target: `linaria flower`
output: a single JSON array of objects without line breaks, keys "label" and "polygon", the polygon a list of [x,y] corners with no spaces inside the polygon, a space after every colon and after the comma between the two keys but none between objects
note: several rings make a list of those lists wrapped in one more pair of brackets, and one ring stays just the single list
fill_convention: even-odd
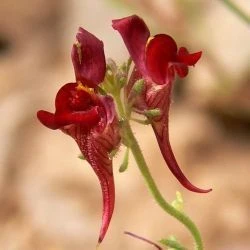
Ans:
[{"label": "linaria flower", "polygon": [[106,70],[105,58],[103,48],[103,43],[93,35],[80,27],[76,37],[77,41],[73,46],[71,55],[76,77],[75,82],[65,84],[58,92],[55,99],[55,113],[51,113],[43,110],[38,111],[37,116],[42,124],[51,129],[59,129],[74,139],[78,145],[83,155],[92,167],[100,181],[103,197],[103,212],[102,223],[98,243],[102,241],[106,233],[113,213],[115,198],[115,191],[112,164],[112,160],[110,153],[117,148],[120,142],[120,136],[118,122],[113,100],[110,96],[103,96],[98,93],[98,85],[103,81]]},{"label": "linaria flower", "polygon": [[[194,66],[201,57],[202,52],[190,54],[186,48],[182,47],[178,49],[175,41],[171,36],[164,34],[159,34],[153,37],[150,36],[150,32],[144,21],[139,17],[135,15],[113,21],[113,28],[119,32],[122,37],[132,59],[135,65],[127,89],[127,94],[128,98],[132,97],[131,92],[135,83],[140,79],[144,79],[144,88],[141,94],[132,101],[134,110],[139,113],[143,113],[149,117],[162,154],[170,170],[183,186],[191,191],[203,193],[211,191],[211,189],[205,190],[194,186],[185,176],[178,165],[172,150],[169,140],[169,110],[171,99],[171,91],[173,86],[173,82],[176,74],[182,78],[188,75],[188,66]],[[147,111],[151,110],[159,110],[158,116]]]}]

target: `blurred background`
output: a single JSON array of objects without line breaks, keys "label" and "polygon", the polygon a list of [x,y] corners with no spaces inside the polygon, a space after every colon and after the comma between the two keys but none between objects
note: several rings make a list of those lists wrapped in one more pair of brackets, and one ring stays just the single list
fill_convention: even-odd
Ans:
[{"label": "blurred background", "polygon": [[[85,162],[77,158],[79,151],[73,140],[60,132],[47,129],[37,121],[36,112],[41,109],[54,111],[54,97],[60,86],[75,79],[70,56],[71,49],[78,27],[82,26],[104,41],[106,55],[120,63],[128,59],[128,54],[118,33],[112,30],[111,19],[124,17],[135,13],[141,16],[149,26],[153,34],[166,33],[174,37],[179,46],[185,46],[193,52],[203,50],[202,58],[185,80],[176,82],[170,120],[171,140],[176,156],[185,174],[196,185],[203,188],[214,188],[210,194],[196,194],[183,189],[171,174],[162,159],[151,128],[146,126],[132,124],[153,174],[162,192],[168,201],[174,200],[176,189],[182,193],[185,201],[185,210],[197,224],[204,238],[205,249],[222,250],[250,250],[250,197],[249,193],[250,185],[250,40],[249,27],[233,13],[219,0],[125,0],[121,1],[109,0],[0,0],[0,112],[1,116],[0,135],[0,250],[84,250],[95,249],[101,221],[102,199],[98,181],[90,166]],[[116,181],[116,207],[108,233],[100,249],[105,250],[149,250],[153,247],[122,234],[125,229],[156,241],[173,233],[185,245],[192,247],[192,239],[184,227],[167,215],[154,203],[132,158],[127,171],[121,175],[118,171],[124,151],[122,148],[114,161],[114,173]],[[245,12],[250,13],[250,2],[246,0],[234,0]]]}]

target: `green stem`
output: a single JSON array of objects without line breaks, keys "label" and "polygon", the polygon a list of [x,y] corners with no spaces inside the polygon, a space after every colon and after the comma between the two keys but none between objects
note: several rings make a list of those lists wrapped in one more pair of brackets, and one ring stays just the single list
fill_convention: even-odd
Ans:
[{"label": "green stem", "polygon": [[130,148],[133,154],[139,168],[148,186],[148,187],[157,203],[163,210],[169,214],[174,217],[187,227],[193,236],[195,240],[197,250],[202,250],[203,248],[201,237],[199,232],[196,226],[188,216],[181,212],[177,210],[171,205],[165,201],[165,200],[158,189],[155,182],[152,177],[150,173],[149,169],[142,154],[141,150],[129,124],[129,123],[125,124],[127,125],[125,129],[126,133],[126,139],[128,140]]},{"label": "green stem", "polygon": [[151,193],[155,200],[162,209],[167,213],[175,218],[183,224],[189,230],[193,237],[195,241],[195,250],[203,250],[203,246],[201,237],[198,229],[196,226],[188,216],[182,212],[181,212],[168,203],[161,194],[150,172],[146,162],[140,148],[129,123],[126,119],[126,115],[121,101],[120,94],[118,95],[114,95],[114,99],[115,99],[120,116],[123,118],[123,130],[125,139],[128,146],[133,154],[140,171],[145,180],[148,187]]},{"label": "green stem", "polygon": [[221,0],[229,9],[237,15],[244,21],[249,25],[250,23],[250,16],[241,9],[233,2],[230,0]]},{"label": "green stem", "polygon": [[123,119],[121,120],[125,119],[126,116],[123,106],[121,99],[120,89],[119,92],[114,93],[113,96],[115,100],[117,107],[120,117],[120,119]]}]

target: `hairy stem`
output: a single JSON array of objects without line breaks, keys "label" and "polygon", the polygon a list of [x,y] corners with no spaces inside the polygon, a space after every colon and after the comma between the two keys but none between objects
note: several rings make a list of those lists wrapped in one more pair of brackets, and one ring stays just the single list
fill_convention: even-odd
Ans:
[{"label": "hairy stem", "polygon": [[201,237],[199,232],[196,226],[195,225],[188,216],[181,212],[177,210],[171,205],[165,201],[165,200],[158,189],[154,180],[152,177],[148,167],[142,154],[141,150],[133,133],[129,124],[127,124],[126,129],[126,138],[129,142],[130,148],[133,154],[139,168],[144,178],[151,193],[158,204],[163,210],[169,214],[174,217],[187,227],[193,236],[195,240],[197,250],[201,250],[203,249]]}]

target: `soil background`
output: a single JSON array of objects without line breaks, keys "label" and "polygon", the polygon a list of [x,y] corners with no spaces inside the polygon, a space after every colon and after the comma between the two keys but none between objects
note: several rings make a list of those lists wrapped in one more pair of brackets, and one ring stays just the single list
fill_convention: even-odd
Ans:
[{"label": "soil background", "polygon": [[[111,20],[127,16],[135,13],[141,16],[149,26],[153,34],[166,33],[174,37],[179,46],[187,47],[194,52],[202,49],[204,55],[195,68],[191,68],[187,79],[176,81],[170,115],[170,126],[171,142],[178,161],[186,176],[196,185],[203,188],[214,188],[210,194],[195,194],[184,189],[171,174],[161,156],[152,129],[148,126],[133,124],[133,128],[142,148],[153,175],[167,200],[174,200],[176,189],[182,193],[185,203],[185,210],[196,223],[200,229],[204,239],[205,250],[250,250],[250,244],[250,171],[250,38],[249,27],[225,6],[222,1],[212,0],[125,0],[121,1],[101,0],[1,0],[0,5],[0,189],[0,250],[84,250],[95,249],[101,220],[102,198],[98,181],[90,166],[78,158],[79,150],[73,140],[60,132],[47,129],[37,121],[36,112],[40,109],[54,111],[54,97],[61,85],[74,80],[74,74],[70,56],[71,48],[80,25],[104,41],[106,57],[110,57],[119,63],[127,60],[128,54],[120,36],[111,28]],[[116,206],[110,228],[99,250],[149,250],[153,247],[122,234],[126,230],[156,241],[173,234],[192,250],[192,239],[184,227],[167,215],[159,208],[150,195],[132,157],[127,172],[120,174],[118,170],[125,152],[122,147],[114,161],[114,172],[116,183]],[[246,0],[236,0],[237,4],[250,14],[250,2]]]}]

